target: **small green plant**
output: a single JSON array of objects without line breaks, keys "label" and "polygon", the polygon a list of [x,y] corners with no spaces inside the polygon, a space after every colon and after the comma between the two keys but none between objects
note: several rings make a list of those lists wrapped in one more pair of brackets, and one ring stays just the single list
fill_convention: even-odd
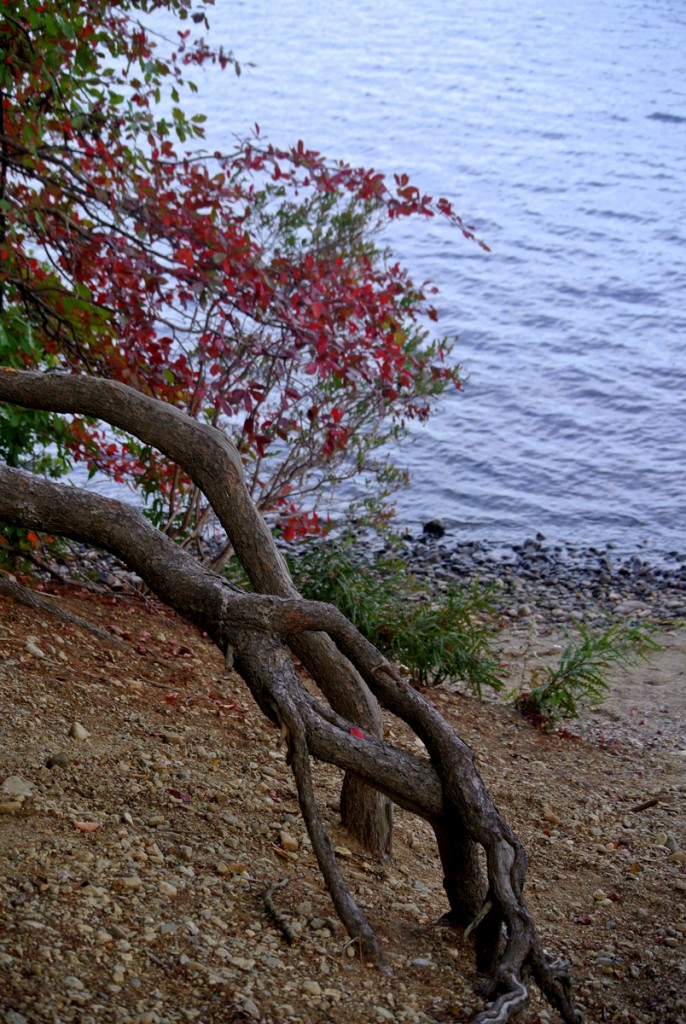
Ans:
[{"label": "small green plant", "polygon": [[503,683],[498,673],[498,665],[490,646],[492,632],[489,623],[493,610],[487,594],[479,590],[478,585],[467,591],[450,585],[444,592],[435,598],[428,595],[397,620],[389,649],[391,654],[410,669],[413,678],[418,684],[436,686],[445,680],[460,679],[466,681],[472,691],[480,697],[486,685],[495,690],[502,690]]},{"label": "small green plant", "polygon": [[[65,446],[68,432],[62,417],[45,411],[28,409],[2,403],[0,407],[0,458],[9,466],[45,474],[55,478],[62,476],[72,468],[72,460]],[[35,339],[31,326],[15,308],[0,312],[0,366],[21,370],[32,362],[45,371],[55,368],[55,361],[43,353]]]},{"label": "small green plant", "polygon": [[578,718],[583,707],[597,706],[607,698],[609,690],[606,674],[612,667],[626,668],[641,661],[651,653],[661,649],[659,643],[653,639],[650,627],[627,624],[616,624],[602,632],[593,632],[579,624],[578,628],[579,638],[575,639],[566,633],[568,641],[557,666],[532,670],[530,689],[511,691],[506,695],[525,718],[551,729],[560,719]]},{"label": "small green plant", "polygon": [[447,679],[463,679],[479,697],[486,686],[499,690],[503,686],[490,644],[492,631],[489,623],[492,610],[488,595],[475,587],[467,591],[449,585],[443,593],[434,593],[429,584],[412,573],[403,559],[392,554],[367,557],[353,541],[310,541],[289,563],[296,585],[304,597],[333,604],[352,621],[362,634],[387,656],[405,667],[416,684],[435,686]]},{"label": "small green plant", "polygon": [[[40,410],[27,409],[0,402],[0,459],[8,466],[59,478],[72,468],[72,460],[67,448],[68,428],[62,416]],[[55,369],[56,364],[54,360],[42,353],[30,326],[17,309],[0,310],[0,367],[22,370],[31,360],[43,370]],[[46,548],[55,549],[55,538],[39,538],[37,533],[0,521],[0,564],[14,567],[28,565],[30,557],[44,554]]]}]

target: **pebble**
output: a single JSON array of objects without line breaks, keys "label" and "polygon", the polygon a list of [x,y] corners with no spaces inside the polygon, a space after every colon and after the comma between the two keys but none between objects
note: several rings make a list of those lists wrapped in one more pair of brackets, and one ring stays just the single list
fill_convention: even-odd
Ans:
[{"label": "pebble", "polygon": [[69,730],[69,735],[70,737],[79,741],[84,741],[90,737],[90,732],[82,725],[76,721],[72,723],[72,724]]},{"label": "pebble", "polygon": [[410,914],[415,917],[421,916],[421,911],[417,904],[413,903],[399,902],[393,902],[390,908],[406,913]]},{"label": "pebble", "polygon": [[45,652],[38,646],[37,641],[35,637],[28,637],[25,643],[25,648],[29,654],[40,659],[44,659],[46,656]]},{"label": "pebble", "polygon": [[33,795],[33,788],[32,784],[20,776],[16,775],[7,777],[0,788],[0,792],[11,799],[18,799],[22,800]]},{"label": "pebble", "polygon": [[435,519],[425,523],[423,526],[423,532],[425,536],[438,539],[443,537],[446,532],[446,526],[443,520],[439,519]]},{"label": "pebble", "polygon": [[302,984],[301,989],[303,993],[314,997],[321,996],[321,992],[322,992],[320,984],[316,981],[311,979],[306,979]]},{"label": "pebble", "polygon": [[56,767],[65,768],[69,767],[69,759],[64,753],[57,753],[49,756],[45,763],[45,767],[52,769]]},{"label": "pebble", "polygon": [[280,831],[280,844],[283,849],[288,852],[296,852],[299,848],[299,840],[286,831]]},{"label": "pebble", "polygon": [[140,877],[136,875],[124,877],[119,880],[120,887],[125,890],[134,891],[141,889],[143,885],[143,883]]},{"label": "pebble", "polygon": [[379,1020],[384,1021],[390,1021],[395,1020],[395,1015],[386,1008],[379,1006],[374,1006],[373,1011],[376,1015]]},{"label": "pebble", "polygon": [[476,583],[481,587],[496,585],[492,599],[508,617],[567,622],[636,617],[645,620],[677,620],[683,617],[686,604],[684,597],[684,564],[675,569],[668,566],[650,565],[636,555],[621,557],[605,549],[550,545],[541,534],[517,544],[504,545],[482,540],[453,541],[446,529],[445,536],[424,534],[420,537],[409,535],[404,538],[403,556],[411,571],[438,584],[453,581],[465,589]]},{"label": "pebble", "polygon": [[648,610],[648,606],[643,601],[635,600],[625,600],[616,605],[615,611],[621,615],[627,615]]},{"label": "pebble", "polygon": [[0,803],[0,815],[6,815],[13,814],[22,809],[22,802],[18,801],[7,801]]},{"label": "pebble", "polygon": [[162,879],[159,884],[158,888],[161,893],[166,896],[173,896],[177,895],[178,890],[174,885]]}]

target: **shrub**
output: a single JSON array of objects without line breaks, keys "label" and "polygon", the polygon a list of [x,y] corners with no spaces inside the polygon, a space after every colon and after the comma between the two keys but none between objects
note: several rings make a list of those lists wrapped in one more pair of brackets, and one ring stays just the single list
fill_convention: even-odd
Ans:
[{"label": "shrub", "polygon": [[403,666],[417,685],[435,686],[448,679],[462,679],[479,696],[486,686],[499,690],[502,686],[497,663],[491,649],[491,606],[488,594],[476,586],[467,591],[449,583],[443,592],[434,592],[430,584],[411,572],[403,559],[395,554],[375,554],[370,557],[356,548],[354,540],[309,541],[289,563],[296,585],[304,597],[332,603],[355,624],[358,629],[388,657]]},{"label": "shrub", "polygon": [[607,697],[610,689],[605,674],[613,667],[626,668],[645,658],[650,653],[660,649],[660,645],[653,638],[649,627],[626,624],[616,624],[602,632],[594,632],[581,625],[577,626],[579,637],[575,639],[566,632],[568,642],[557,666],[532,670],[530,688],[520,691],[510,691],[507,696],[521,714],[533,722],[551,728],[561,719],[578,718],[583,708],[600,705]]}]

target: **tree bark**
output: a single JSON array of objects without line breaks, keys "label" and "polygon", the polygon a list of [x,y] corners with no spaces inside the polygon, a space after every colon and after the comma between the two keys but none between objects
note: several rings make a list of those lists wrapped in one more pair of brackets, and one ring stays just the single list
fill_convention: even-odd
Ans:
[{"label": "tree bark", "polygon": [[[130,506],[0,465],[0,519],[29,528],[60,534],[107,549],[127,563],[163,601],[205,630],[222,652],[232,649],[234,664],[264,714],[284,730],[302,812],[317,860],[337,911],[363,955],[382,965],[383,955],[371,925],[350,894],[322,821],[312,786],[310,756],[338,766],[364,785],[431,822],[436,836],[451,920],[475,936],[478,967],[488,972],[490,1006],[475,1017],[477,1024],[503,1024],[527,1005],[531,977],[567,1023],[581,1020],[571,998],[565,965],[547,961],[523,896],[526,858],[520,843],[499,813],[478,772],[473,753],[430,702],[412,688],[365,638],[333,606],[302,600],[283,582],[283,595],[245,594],[176,546]],[[350,729],[361,722],[341,710],[351,695],[340,693],[356,686],[368,708],[372,699],[410,726],[425,745],[430,758],[415,757],[383,741],[380,729],[367,730],[363,739]],[[48,394],[42,393],[39,375],[0,370],[0,397],[64,412],[70,387],[82,378],[49,378]],[[295,670],[290,654],[304,638],[325,634],[327,647],[336,652],[329,665],[343,665],[340,674],[327,678],[326,703],[311,694]],[[147,398],[166,415],[166,431],[187,434],[189,421],[181,414]],[[128,388],[102,381],[92,381],[109,401],[129,399]],[[149,438],[146,405],[139,430],[132,403],[125,428],[143,439]],[[92,397],[88,413],[121,424],[122,418],[109,403],[100,409]],[[256,564],[267,557],[254,538],[246,535],[243,543]],[[193,423],[202,441],[217,447],[216,433]],[[479,865],[478,846],[486,852],[486,878]],[[71,404],[71,411],[84,411],[81,398]],[[234,490],[242,481],[234,466]],[[248,530],[245,519],[238,516],[240,529]],[[195,457],[204,459],[204,446]]]}]

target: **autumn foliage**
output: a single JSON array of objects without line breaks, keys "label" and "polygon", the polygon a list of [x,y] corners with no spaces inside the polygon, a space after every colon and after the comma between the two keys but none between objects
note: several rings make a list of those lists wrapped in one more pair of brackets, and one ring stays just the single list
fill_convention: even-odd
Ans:
[{"label": "autumn foliage", "polygon": [[[229,154],[203,151],[203,115],[185,116],[182,95],[196,88],[187,76],[209,61],[241,71],[233,55],[211,49],[199,34],[208,28],[205,8],[188,0],[135,0],[114,4],[93,0],[3,0],[0,8],[0,364],[102,376],[123,381],[231,434],[240,450],[253,499],[288,538],[321,528],[316,509],[334,485],[360,472],[376,477],[377,494],[393,479],[388,464],[374,454],[391,438],[401,436],[409,419],[426,419],[438,394],[459,380],[445,341],[430,340],[426,325],[437,316],[426,294],[375,240],[385,221],[407,217],[443,217],[474,238],[447,201],[424,196],[403,174],[390,181],[375,171],[330,161],[302,144],[280,149],[262,140],[258,128]],[[48,415],[0,411],[0,452],[11,465],[29,464],[41,442],[58,441],[58,469],[72,457],[142,490],[154,519],[174,536],[198,535],[210,514],[199,491],[171,462],[122,433],[105,431],[78,417],[58,428]],[[160,7],[179,16],[177,40],[167,46],[150,28]]]}]

